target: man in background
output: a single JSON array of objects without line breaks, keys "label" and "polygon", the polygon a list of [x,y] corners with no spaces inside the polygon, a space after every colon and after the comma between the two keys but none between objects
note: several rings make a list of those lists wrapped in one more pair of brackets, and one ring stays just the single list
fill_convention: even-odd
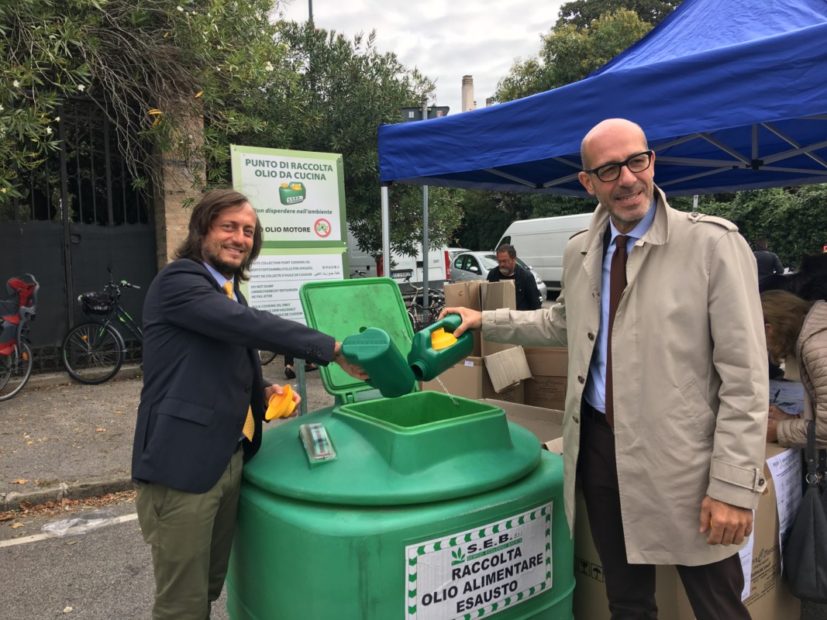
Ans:
[{"label": "man in background", "polygon": [[783,266],[778,256],[773,252],[768,249],[768,243],[767,239],[762,238],[755,241],[755,248],[754,255],[756,260],[758,277],[759,283],[766,278],[773,275],[782,275],[784,270]]},{"label": "man in background", "polygon": [[536,282],[533,275],[517,263],[516,249],[511,244],[502,244],[497,248],[496,255],[499,267],[492,268],[487,275],[487,282],[497,282],[507,280],[513,280],[515,284],[516,304],[517,310],[532,310],[541,308],[542,302]]}]

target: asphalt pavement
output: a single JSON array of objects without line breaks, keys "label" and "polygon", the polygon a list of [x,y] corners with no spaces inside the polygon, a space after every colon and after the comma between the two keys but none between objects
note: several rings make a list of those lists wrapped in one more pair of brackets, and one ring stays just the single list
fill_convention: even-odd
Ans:
[{"label": "asphalt pavement", "polygon": [[[132,488],[130,470],[133,435],[141,387],[140,368],[126,366],[112,381],[96,386],[82,385],[72,381],[66,373],[36,374],[19,394],[11,400],[0,402],[0,512],[17,508],[22,504],[34,505],[65,498],[79,499]],[[305,374],[307,410],[314,411],[333,403],[333,398],[325,392],[318,371]],[[265,379],[275,383],[297,385],[296,379],[286,380],[283,374],[283,358],[279,356],[264,368]],[[265,432],[274,425],[265,425]]]}]

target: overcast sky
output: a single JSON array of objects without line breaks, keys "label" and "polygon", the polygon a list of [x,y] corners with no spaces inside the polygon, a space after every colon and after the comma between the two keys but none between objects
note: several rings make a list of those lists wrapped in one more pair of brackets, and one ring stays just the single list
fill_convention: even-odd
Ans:
[{"label": "overcast sky", "polygon": [[[312,0],[314,23],[319,27],[339,32],[351,38],[356,34],[376,30],[379,51],[395,52],[402,64],[410,68],[415,67],[436,83],[436,98],[429,103],[450,106],[450,114],[461,112],[461,85],[463,75],[472,75],[474,79],[474,96],[478,107],[484,107],[486,98],[493,96],[498,81],[504,77],[516,59],[536,56],[541,46],[541,35],[547,33],[556,21],[559,8],[566,0],[384,0]],[[308,16],[308,0],[286,0],[283,10],[287,20],[304,21]]]}]

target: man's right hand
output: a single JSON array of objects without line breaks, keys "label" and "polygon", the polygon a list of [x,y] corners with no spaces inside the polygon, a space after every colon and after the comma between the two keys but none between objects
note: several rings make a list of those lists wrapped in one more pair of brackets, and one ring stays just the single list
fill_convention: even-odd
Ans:
[{"label": "man's right hand", "polygon": [[348,361],[342,352],[341,342],[336,341],[334,349],[334,358],[332,361],[337,364],[346,372],[353,377],[363,381],[369,379],[369,376],[362,367]]},{"label": "man's right hand", "polygon": [[477,329],[481,328],[482,322],[482,312],[464,307],[446,307],[441,312],[438,318],[442,319],[449,314],[458,314],[462,319],[462,323],[452,334],[458,338],[469,329]]}]

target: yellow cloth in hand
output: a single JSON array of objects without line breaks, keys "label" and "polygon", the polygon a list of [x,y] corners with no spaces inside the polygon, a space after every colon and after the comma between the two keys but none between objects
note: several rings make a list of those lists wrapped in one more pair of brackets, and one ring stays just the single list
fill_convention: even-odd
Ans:
[{"label": "yellow cloth in hand", "polygon": [[274,393],[270,398],[265,416],[266,420],[289,417],[295,410],[297,405],[293,398],[293,389],[288,385],[284,385],[282,395]]}]

